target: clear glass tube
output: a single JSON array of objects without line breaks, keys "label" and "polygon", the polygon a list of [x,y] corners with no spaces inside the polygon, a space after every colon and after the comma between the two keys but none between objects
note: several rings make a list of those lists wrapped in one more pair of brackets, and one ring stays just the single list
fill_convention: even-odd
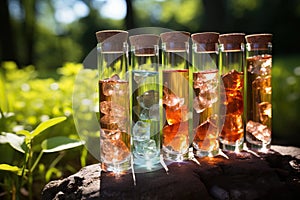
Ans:
[{"label": "clear glass tube", "polygon": [[233,33],[229,34],[223,34],[219,36],[220,47],[219,62],[219,69],[220,71],[222,84],[224,85],[224,93],[226,94],[221,94],[220,110],[226,110],[226,114],[220,116],[221,120],[225,122],[219,136],[220,145],[222,149],[227,150],[232,150],[239,151],[242,147],[244,139],[244,100],[243,96],[244,86],[244,46],[245,34],[241,33]]},{"label": "clear glass tube", "polygon": [[193,43],[192,54],[192,66],[190,72],[191,79],[193,80],[193,127],[194,135],[193,146],[196,151],[196,155],[200,157],[207,156],[211,157],[217,155],[219,151],[219,144],[218,140],[219,132],[219,81],[218,58],[218,43],[219,33],[211,32],[205,32],[203,33],[196,33],[191,35]]},{"label": "clear glass tube", "polygon": [[192,118],[191,113],[191,105],[189,101],[190,97],[189,71],[189,42],[190,34],[185,32],[179,32],[176,31],[172,32],[161,33],[162,47],[162,63],[163,67],[161,84],[163,88],[162,102],[164,110],[163,115],[164,116],[162,133],[163,139],[162,151],[165,159],[173,161],[181,161],[186,159],[190,143],[190,138],[189,133],[191,133],[191,122]]},{"label": "clear glass tube", "polygon": [[107,171],[111,171],[118,173],[128,170],[131,166],[131,154],[130,117],[129,109],[130,105],[129,96],[129,83],[126,79],[126,73],[128,65],[128,47],[127,42],[128,32],[124,31],[114,30],[112,31],[100,31],[96,32],[97,42],[98,40],[97,49],[97,62],[99,73],[99,107],[100,117],[99,121],[101,130],[100,131],[100,154],[102,169]]},{"label": "clear glass tube", "polygon": [[157,168],[157,164],[159,164],[160,158],[160,149],[161,145],[160,138],[160,133],[161,129],[160,124],[159,88],[159,74],[158,70],[159,64],[159,36],[151,34],[143,34],[129,37],[131,45],[131,70],[130,74],[131,90],[131,109],[132,137],[133,141],[132,150],[134,160],[134,164],[138,167],[150,170]]},{"label": "clear glass tube", "polygon": [[246,47],[246,73],[246,93],[247,97],[246,128],[246,141],[247,147],[253,150],[264,151],[268,150],[271,146],[272,124],[272,84],[271,80],[272,76],[272,44],[271,42],[272,38],[272,34],[254,34],[252,35],[247,35],[246,38],[247,43]]}]

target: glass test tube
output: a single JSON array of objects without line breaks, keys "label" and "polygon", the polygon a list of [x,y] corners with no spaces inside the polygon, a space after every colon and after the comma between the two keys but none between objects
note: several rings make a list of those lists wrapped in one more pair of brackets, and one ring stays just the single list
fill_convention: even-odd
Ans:
[{"label": "glass test tube", "polygon": [[158,70],[159,64],[159,36],[152,34],[143,34],[129,37],[131,45],[131,65],[132,69],[130,74],[131,84],[131,102],[132,132],[133,144],[132,151],[134,160],[134,164],[150,170],[154,168],[156,164],[158,164],[160,160],[160,149],[161,145],[160,138],[160,130],[161,132],[160,123],[159,88],[159,74]]},{"label": "glass test tube", "polygon": [[272,34],[255,34],[251,35],[247,35],[246,38],[247,43],[246,47],[246,73],[247,71],[246,78],[247,80],[245,89],[246,89],[247,100],[246,125],[246,141],[247,147],[253,150],[265,151],[269,149],[271,145],[272,123],[272,86],[271,82],[272,74],[271,76],[272,68]]},{"label": "glass test tube", "polygon": [[225,150],[232,150],[239,151],[242,147],[244,139],[244,101],[243,97],[244,85],[244,46],[245,34],[241,33],[232,33],[230,34],[223,34],[219,36],[220,49],[219,60],[219,69],[220,71],[222,84],[224,85],[224,89],[225,95],[221,94],[222,99],[220,105],[221,105],[220,109],[222,110],[226,109],[226,114],[221,116],[221,120],[225,122],[219,137],[220,143],[221,148]]},{"label": "glass test tube", "polygon": [[164,118],[163,121],[163,127],[162,131],[163,139],[162,151],[165,159],[172,161],[181,161],[187,159],[190,140],[189,133],[192,132],[191,127],[191,109],[189,101],[190,90],[189,77],[189,42],[190,34],[186,32],[173,31],[175,32],[167,32],[161,34],[162,48],[162,66],[163,64],[162,79],[163,94],[162,100],[164,110],[163,113]]},{"label": "glass test tube", "polygon": [[112,171],[118,173],[128,170],[131,166],[131,154],[130,147],[131,147],[129,106],[130,106],[129,93],[129,83],[125,77],[128,65],[128,46],[127,44],[128,32],[117,30],[108,30],[104,31],[100,31],[96,32],[97,42],[98,40],[97,49],[97,62],[99,73],[99,96],[100,120],[99,118],[100,126],[100,153],[102,169],[106,171]]},{"label": "glass test tube", "polygon": [[192,54],[192,66],[190,72],[191,79],[193,80],[193,127],[194,135],[193,146],[196,151],[196,155],[200,157],[207,156],[211,157],[217,155],[219,151],[219,144],[218,140],[219,132],[219,82],[218,59],[218,45],[219,33],[211,32],[205,32],[203,33],[196,33],[191,35],[193,43]]}]

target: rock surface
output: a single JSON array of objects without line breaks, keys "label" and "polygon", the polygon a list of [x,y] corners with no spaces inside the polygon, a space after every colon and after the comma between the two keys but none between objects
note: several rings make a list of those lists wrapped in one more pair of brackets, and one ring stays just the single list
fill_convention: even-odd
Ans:
[{"label": "rock surface", "polygon": [[229,159],[221,157],[197,159],[201,163],[201,167],[192,161],[187,161],[180,163],[173,163],[168,166],[169,170],[168,175],[164,169],[146,173],[135,173],[136,185],[134,186],[133,178],[131,173],[124,174],[119,177],[115,177],[112,173],[101,172],[99,163],[82,168],[79,172],[64,179],[52,181],[45,186],[42,193],[42,200],[79,199],[147,199],[151,200],[160,199],[257,199],[296,199],[300,197],[300,149],[293,147],[272,146],[272,150],[267,154],[259,154],[260,158],[247,152],[236,154],[229,152],[225,152]]}]

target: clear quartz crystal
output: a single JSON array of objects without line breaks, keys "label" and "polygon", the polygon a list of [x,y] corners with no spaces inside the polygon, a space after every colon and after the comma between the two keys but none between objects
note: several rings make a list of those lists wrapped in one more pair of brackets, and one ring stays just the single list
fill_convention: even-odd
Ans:
[{"label": "clear quartz crystal", "polygon": [[159,162],[160,144],[160,112],[154,113],[158,104],[158,112],[159,110],[159,77],[158,66],[159,62],[158,49],[159,36],[152,34],[142,34],[140,35],[129,36],[129,40],[131,44],[131,61],[132,69],[129,74],[131,85],[131,106],[132,110],[131,114],[132,132],[133,139],[132,144],[132,150],[133,158],[136,169],[148,171],[156,167]]},{"label": "clear quartz crystal", "polygon": [[143,158],[150,159],[154,156],[157,156],[157,149],[155,140],[149,139],[145,140],[137,141],[139,140],[134,140],[134,156],[138,158]]},{"label": "clear quartz crystal", "polygon": [[150,123],[141,121],[137,121],[133,127],[133,134],[134,140],[146,140],[150,139]]},{"label": "clear quartz crystal", "polygon": [[145,109],[150,109],[150,107],[157,103],[159,100],[159,95],[158,91],[152,90],[148,90],[150,91],[147,91],[141,95],[137,97],[137,102],[138,100],[139,105]]}]

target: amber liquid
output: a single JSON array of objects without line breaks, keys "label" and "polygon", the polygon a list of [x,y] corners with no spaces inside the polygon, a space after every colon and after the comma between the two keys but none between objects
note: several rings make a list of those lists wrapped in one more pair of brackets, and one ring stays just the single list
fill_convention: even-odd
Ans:
[{"label": "amber liquid", "polygon": [[127,81],[117,80],[99,80],[100,117],[100,121],[99,119],[101,129],[100,132],[100,150],[101,162],[104,164],[105,170],[112,171],[119,171],[126,170],[130,168],[130,136],[128,128],[129,126],[129,100],[128,98],[129,84]]},{"label": "amber liquid", "polygon": [[188,118],[189,106],[189,74],[188,70],[163,70],[163,102],[165,122],[163,129],[163,148],[164,152],[171,154],[183,154],[187,153],[189,146],[189,127],[188,123],[189,117]]},{"label": "amber liquid", "polygon": [[193,142],[193,146],[197,151],[197,156],[212,156],[218,152],[219,145],[218,142],[218,86],[218,70],[212,70],[208,71],[204,71],[193,73],[193,88],[194,92],[193,107],[193,128],[195,136]]},{"label": "amber liquid", "polygon": [[268,147],[271,141],[272,121],[272,103],[271,99],[272,93],[271,79],[272,59],[272,55],[264,55],[260,56],[249,57],[247,60],[247,113],[246,136],[246,139],[248,147],[253,148],[257,148]]},{"label": "amber liquid", "polygon": [[243,73],[235,70],[232,70],[227,73],[221,76],[222,82],[223,80],[224,90],[225,94],[221,94],[221,97],[226,97],[221,100],[221,110],[226,109],[226,113],[224,116],[220,116],[224,122],[223,128],[220,134],[220,142],[225,145],[236,147],[240,145],[243,141],[244,134],[243,133],[243,111],[244,107],[243,96],[243,86],[244,84]]}]

